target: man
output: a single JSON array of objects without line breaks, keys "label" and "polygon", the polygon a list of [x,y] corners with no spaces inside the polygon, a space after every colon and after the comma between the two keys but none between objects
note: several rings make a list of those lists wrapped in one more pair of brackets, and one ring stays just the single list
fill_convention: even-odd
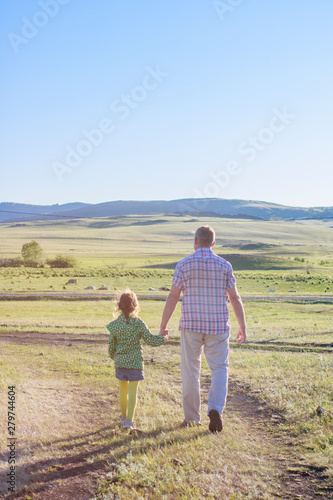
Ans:
[{"label": "man", "polygon": [[160,326],[160,334],[168,335],[167,324],[174,311],[182,291],[183,297],[179,328],[181,332],[181,368],[183,407],[185,419],[183,425],[201,424],[200,407],[200,384],[201,356],[204,351],[212,376],[208,399],[208,414],[210,421],[209,428],[210,432],[220,432],[223,426],[221,417],[227,397],[229,337],[230,330],[229,315],[227,300],[229,299],[238,323],[239,327],[236,337],[237,342],[241,344],[246,340],[246,331],[245,316],[242,302],[236,287],[236,283],[231,264],[222,258],[213,253],[212,249],[215,243],[215,231],[209,226],[202,226],[196,230],[194,241],[194,253],[178,262],[174,274],[172,287],[165,305]]}]

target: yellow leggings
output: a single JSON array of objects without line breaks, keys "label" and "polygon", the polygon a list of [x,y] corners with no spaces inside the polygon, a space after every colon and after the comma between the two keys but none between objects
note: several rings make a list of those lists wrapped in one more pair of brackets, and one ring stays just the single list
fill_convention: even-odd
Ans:
[{"label": "yellow leggings", "polygon": [[139,381],[127,381],[119,380],[120,386],[120,406],[123,419],[124,417],[132,421],[134,416],[136,406],[137,398],[137,392]]}]

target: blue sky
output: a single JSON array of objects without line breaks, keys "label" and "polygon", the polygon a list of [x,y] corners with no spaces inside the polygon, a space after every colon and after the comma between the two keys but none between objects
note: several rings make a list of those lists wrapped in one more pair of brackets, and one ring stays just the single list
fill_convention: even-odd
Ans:
[{"label": "blue sky", "polygon": [[79,201],[94,203],[122,199],[170,199],[196,197],[242,198],[302,206],[333,206],[332,191],[333,179],[331,138],[333,103],[332,27],[333,7],[331,0],[268,1],[264,0],[169,0],[164,2],[119,0],[17,0],[0,4],[0,16],[2,67],[1,90],[1,170],[0,201],[45,204]]}]

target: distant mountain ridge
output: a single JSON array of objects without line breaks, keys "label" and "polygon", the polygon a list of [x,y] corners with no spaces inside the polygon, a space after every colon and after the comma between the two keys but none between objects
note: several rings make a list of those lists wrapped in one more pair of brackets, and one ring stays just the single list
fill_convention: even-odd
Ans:
[{"label": "distant mountain ridge", "polygon": [[249,200],[206,198],[208,199],[197,199],[193,198],[167,201],[163,200],[141,201],[113,201],[95,204],[90,204],[77,202],[60,205],[34,205],[4,202],[0,204],[0,223],[5,223],[63,219],[70,218],[92,218],[133,215],[175,214],[218,217],[247,218],[269,220],[306,219],[310,218],[317,219],[333,218],[333,207],[310,207],[312,208],[286,206],[273,203]]},{"label": "distant mountain ridge", "polygon": [[[32,220],[44,220],[57,214],[59,215],[65,212],[79,209],[83,207],[89,206],[89,204],[77,202],[60,205],[59,204],[51,205],[36,205],[6,202],[0,202],[0,222],[18,222]],[[44,218],[40,215],[42,214],[48,215]]]}]

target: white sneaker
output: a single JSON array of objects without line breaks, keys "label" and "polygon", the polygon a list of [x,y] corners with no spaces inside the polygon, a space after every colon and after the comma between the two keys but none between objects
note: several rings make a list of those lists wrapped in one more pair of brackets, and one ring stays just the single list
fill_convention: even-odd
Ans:
[{"label": "white sneaker", "polygon": [[126,429],[135,429],[135,426],[134,422],[126,418],[127,419],[124,419],[122,423],[123,423],[123,428]]},{"label": "white sneaker", "polygon": [[122,425],[126,419],[127,418],[123,418],[121,415],[119,418]]}]

